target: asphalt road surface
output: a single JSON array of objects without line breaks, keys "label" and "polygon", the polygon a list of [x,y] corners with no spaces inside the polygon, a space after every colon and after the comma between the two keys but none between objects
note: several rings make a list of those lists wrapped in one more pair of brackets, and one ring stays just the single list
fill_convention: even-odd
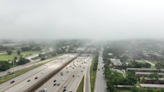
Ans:
[{"label": "asphalt road surface", "polygon": [[[0,85],[0,92],[4,92],[2,91],[9,92],[22,92],[24,91],[19,91],[20,89],[23,90],[29,85],[31,85],[31,84],[36,82],[40,80],[38,79],[40,79],[45,75],[52,71],[54,69],[60,66],[61,64],[61,60],[62,62],[66,62],[71,59],[67,57],[69,56],[67,55],[64,55],[59,58],[57,58],[57,59],[50,62],[44,65],[30,71],[21,75],[6,82]],[[69,55],[70,57],[74,57],[77,55]],[[12,81],[14,80],[15,82],[11,84],[9,83]],[[35,80],[35,77],[37,77],[39,78]],[[30,80],[30,82],[27,82],[27,80]]]},{"label": "asphalt road surface", "polygon": [[[109,92],[107,89],[106,82],[107,82],[105,78],[105,74],[104,76],[103,72],[104,74],[104,70],[103,66],[104,68],[103,57],[102,58],[103,51],[103,47],[99,53],[99,60],[98,69],[99,69],[101,70],[97,70],[97,72],[95,86],[94,92]],[[102,68],[103,68],[103,69],[102,69]]]},{"label": "asphalt road surface", "polygon": [[[72,92],[76,92],[77,89],[82,79],[83,75],[85,75],[87,68],[88,64],[89,66],[89,62],[91,62],[92,58],[90,57],[86,57],[86,55],[82,55],[84,56],[79,56],[79,57],[69,64],[59,72],[59,73],[55,75],[39,88],[35,91],[38,92],[46,88],[48,90],[45,92],[63,92],[65,85],[66,87],[67,85],[66,90],[65,92],[70,92],[68,91],[72,90]],[[61,76],[61,71],[64,74],[62,75]],[[58,86],[58,84],[59,84],[61,85]],[[53,81],[56,80],[56,82]],[[73,76],[74,74],[74,78]],[[56,85],[54,85],[55,83]]]}]

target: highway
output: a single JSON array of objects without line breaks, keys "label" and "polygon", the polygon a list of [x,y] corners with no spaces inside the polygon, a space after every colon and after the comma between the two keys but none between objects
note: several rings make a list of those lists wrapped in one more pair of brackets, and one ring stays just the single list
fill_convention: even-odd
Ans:
[{"label": "highway", "polygon": [[[10,80],[0,85],[0,92],[4,92],[2,91],[9,92],[24,92],[22,91],[16,91],[20,89],[24,90],[23,89],[23,87],[27,86],[25,85],[31,85],[29,84],[34,83],[36,82],[43,77],[43,76],[52,71],[56,69],[53,68],[59,67],[61,65],[61,61],[64,62],[66,62],[77,55],[78,54],[69,54],[69,55],[67,54],[65,55],[59,57],[61,58],[57,58],[57,59],[50,62],[44,65],[30,71],[21,75]],[[15,82],[11,84],[9,83],[12,81],[14,80]],[[37,77],[39,78],[35,80],[34,78]],[[27,80],[30,80],[30,82],[27,82]],[[70,57],[72,58],[69,58]]]},{"label": "highway", "polygon": [[[72,62],[69,64],[59,72],[57,72],[59,73],[55,75],[39,88],[34,92],[40,92],[38,91],[45,89],[43,88],[47,88],[47,92],[63,92],[64,86],[68,86],[66,88],[66,91],[64,92],[69,92],[69,90],[72,90],[72,92],[76,92],[77,89],[80,83],[83,76],[84,75],[85,75],[87,69],[87,65],[88,67],[92,59],[91,57],[86,57],[86,53],[85,55],[80,56]],[[62,75],[61,76],[61,71],[64,74]],[[58,84],[60,83],[60,84],[58,87],[57,84]],[[53,81],[56,80],[56,82]],[[56,84],[55,86],[53,85]],[[74,78],[73,76],[74,74]],[[84,63],[85,62],[87,63]]]},{"label": "highway", "polygon": [[[56,56],[55,58],[51,58],[51,59],[44,60],[41,62],[35,62],[35,61],[27,63],[23,65],[20,65],[16,67],[14,67],[14,72],[17,71],[30,67],[34,65],[35,65],[49,61],[51,61],[55,59],[56,58],[57,58]],[[13,71],[13,68],[11,68],[5,71],[1,72],[0,73],[0,77],[3,76],[7,75],[8,73],[6,72],[11,71]]]},{"label": "highway", "polygon": [[[103,68],[104,67],[103,58],[102,56],[103,55],[103,47],[99,53],[99,61],[98,62],[100,63],[98,64],[98,69],[100,69],[100,70],[97,70],[97,74],[96,74],[96,82],[95,82],[95,88],[94,88],[94,92],[110,92],[107,89],[106,83],[107,82],[105,78],[105,75],[103,74],[104,73],[104,68]],[[103,68],[103,69],[102,68]]]}]

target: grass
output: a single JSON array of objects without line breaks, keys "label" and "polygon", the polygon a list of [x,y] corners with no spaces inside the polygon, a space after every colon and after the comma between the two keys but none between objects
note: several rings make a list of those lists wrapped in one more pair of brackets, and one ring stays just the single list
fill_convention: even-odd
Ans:
[{"label": "grass", "polygon": [[[96,71],[93,71],[94,62],[95,62],[95,57],[93,58],[92,64],[90,68],[90,77],[91,77],[90,79],[90,83],[91,83],[91,92],[94,92],[95,80],[96,79]],[[93,76],[92,76],[92,72],[93,72]],[[93,77],[93,78],[92,78]]]},{"label": "grass", "polygon": [[[0,84],[1,84],[11,79],[23,74],[38,67],[43,65],[51,61],[48,61],[46,62],[32,66],[21,70],[15,72],[15,75],[11,74],[3,76],[0,78]],[[60,54],[54,57],[51,58],[54,58],[65,54]]]},{"label": "grass", "polygon": [[138,82],[137,80],[136,86],[139,86],[140,84],[139,80]]},{"label": "grass", "polygon": [[151,67],[149,68],[156,69],[156,67],[151,65]]},{"label": "grass", "polygon": [[117,92],[131,92],[131,88],[117,88]]},{"label": "grass", "polygon": [[80,84],[76,92],[83,92],[84,82],[84,76],[83,79],[82,79]]},{"label": "grass", "polygon": [[156,64],[157,64],[157,61],[150,61],[151,63]]},{"label": "grass", "polygon": [[[0,60],[13,60],[15,56],[19,57],[20,56],[16,53],[18,52],[14,52],[10,55],[6,54],[0,54]],[[24,52],[21,52],[21,55],[24,56],[31,54],[35,54],[40,52],[37,51],[28,51]]]}]

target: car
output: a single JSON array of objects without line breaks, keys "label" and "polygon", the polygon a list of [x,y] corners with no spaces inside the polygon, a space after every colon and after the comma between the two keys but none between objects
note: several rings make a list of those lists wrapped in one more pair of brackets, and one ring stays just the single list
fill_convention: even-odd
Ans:
[{"label": "car", "polygon": [[67,67],[66,68],[67,70]]},{"label": "car", "polygon": [[83,68],[85,68],[84,66]]},{"label": "car", "polygon": [[65,90],[67,87],[68,86],[64,86]]},{"label": "car", "polygon": [[38,77],[35,77],[35,79],[38,79]]},{"label": "car", "polygon": [[57,84],[57,86],[61,85],[59,84],[61,83]]},{"label": "car", "polygon": [[53,85],[56,86],[56,84]]},{"label": "car", "polygon": [[102,69],[103,69],[103,68],[102,67]]},{"label": "car", "polygon": [[72,92],[71,88],[69,92]]},{"label": "car", "polygon": [[26,81],[29,82],[30,82],[30,80]]},{"label": "car", "polygon": [[48,91],[47,90],[47,88],[44,88],[44,92]]},{"label": "car", "polygon": [[74,76],[75,75],[71,76],[74,77]]},{"label": "car", "polygon": [[63,92],[67,91],[65,90],[67,89],[63,89]]},{"label": "car", "polygon": [[56,80],[53,81],[56,82]]},{"label": "car", "polygon": [[62,73],[61,76],[63,75]]},{"label": "car", "polygon": [[81,72],[83,72],[82,70]]},{"label": "car", "polygon": [[80,77],[80,74],[78,74],[78,77]]},{"label": "car", "polygon": [[67,73],[69,72],[68,70]]},{"label": "car", "polygon": [[10,84],[14,83],[16,81],[11,81]]},{"label": "car", "polygon": [[74,69],[74,68],[73,67],[73,69]]}]

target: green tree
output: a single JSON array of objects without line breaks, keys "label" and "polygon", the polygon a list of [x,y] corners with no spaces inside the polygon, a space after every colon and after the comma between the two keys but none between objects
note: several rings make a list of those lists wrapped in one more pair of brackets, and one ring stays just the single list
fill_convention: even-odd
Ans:
[{"label": "green tree", "polygon": [[153,88],[148,88],[148,90],[146,91],[151,92],[155,92],[155,89]]},{"label": "green tree", "polygon": [[21,53],[21,51],[19,50],[17,50],[17,54],[20,55]]},{"label": "green tree", "polygon": [[144,83],[146,82],[144,81],[146,81],[144,76],[142,76],[142,78],[141,82]]},{"label": "green tree", "polygon": [[7,52],[8,55],[11,55],[12,54],[12,50],[8,49]]},{"label": "green tree", "polygon": [[0,61],[0,71],[4,71],[10,68],[10,66],[8,62],[6,61]]},{"label": "green tree", "polygon": [[147,77],[149,78],[157,80],[161,77],[159,76],[156,72],[151,74]]},{"label": "green tree", "polygon": [[133,87],[132,85],[131,92],[139,92],[139,90],[136,86],[135,84]]},{"label": "green tree", "polygon": [[117,92],[117,89],[115,87],[113,92]]},{"label": "green tree", "polygon": [[158,68],[159,72],[163,67],[164,69],[164,63],[163,62],[158,62],[155,66],[157,70]]},{"label": "green tree", "polygon": [[111,80],[108,80],[107,85],[107,89],[111,91],[112,92],[114,90],[114,86]]},{"label": "green tree", "polygon": [[115,84],[117,89],[117,85],[121,84],[124,79],[123,75],[122,74],[115,71],[116,72],[112,72],[114,73],[110,75],[110,79],[112,79],[112,84],[113,82],[114,86]]},{"label": "green tree", "polygon": [[145,88],[139,88],[139,91],[142,92],[147,92],[147,89]]}]

